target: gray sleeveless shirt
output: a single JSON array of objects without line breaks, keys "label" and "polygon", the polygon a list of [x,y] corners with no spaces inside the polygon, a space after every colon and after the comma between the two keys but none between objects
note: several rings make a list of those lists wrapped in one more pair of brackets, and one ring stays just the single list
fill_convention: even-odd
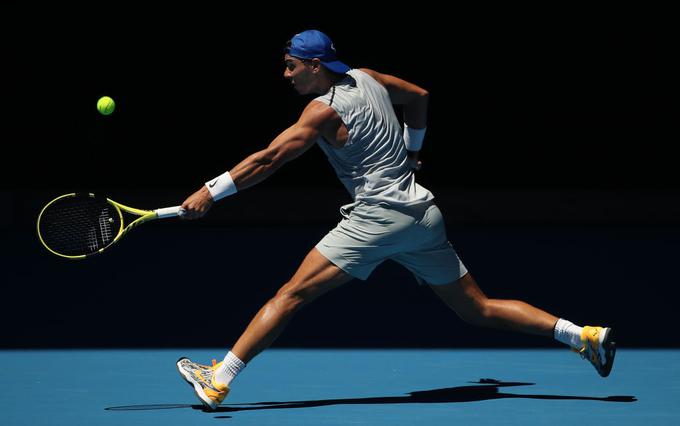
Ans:
[{"label": "gray sleeveless shirt", "polygon": [[328,93],[315,99],[331,107],[338,113],[349,133],[347,143],[341,148],[334,148],[321,136],[317,142],[327,156],[337,175],[355,201],[396,207],[403,206],[413,206],[431,201],[434,197],[429,191],[415,182],[414,174],[409,165],[400,125],[386,89],[369,75],[357,69],[351,69],[343,80],[339,81]]}]

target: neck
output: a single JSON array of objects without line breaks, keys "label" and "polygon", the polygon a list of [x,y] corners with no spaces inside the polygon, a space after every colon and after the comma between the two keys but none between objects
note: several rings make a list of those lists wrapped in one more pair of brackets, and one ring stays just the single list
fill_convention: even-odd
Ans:
[{"label": "neck", "polygon": [[328,73],[323,80],[321,80],[318,93],[323,94],[327,93],[334,85],[345,78],[345,74],[340,74]]}]

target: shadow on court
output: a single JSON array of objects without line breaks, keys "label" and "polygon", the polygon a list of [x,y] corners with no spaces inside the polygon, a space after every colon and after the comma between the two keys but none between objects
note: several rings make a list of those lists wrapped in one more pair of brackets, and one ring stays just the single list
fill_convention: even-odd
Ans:
[{"label": "shadow on court", "polygon": [[[614,396],[602,397],[580,396],[516,394],[500,392],[499,388],[503,387],[526,386],[534,385],[534,383],[520,382],[503,382],[493,379],[482,379],[476,382],[474,386],[463,386],[430,390],[410,392],[407,396],[352,398],[301,401],[274,401],[245,404],[239,404],[239,406],[222,406],[213,412],[231,412],[255,410],[307,408],[335,405],[373,404],[446,403],[474,402],[478,401],[509,398],[556,400],[584,400],[610,402],[634,402],[638,399],[633,396]],[[200,410],[205,410],[201,404],[157,404],[155,405],[136,405],[109,407],[105,410],[118,411],[151,410],[158,410],[182,408],[190,408]]]}]

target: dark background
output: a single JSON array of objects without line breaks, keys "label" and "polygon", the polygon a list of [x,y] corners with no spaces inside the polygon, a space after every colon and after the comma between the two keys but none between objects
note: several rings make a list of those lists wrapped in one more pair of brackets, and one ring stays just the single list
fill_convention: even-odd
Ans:
[{"label": "dark background", "polygon": [[[349,5],[301,10],[302,4],[278,9],[254,4],[236,13],[227,6],[106,5],[53,8],[29,2],[4,6],[3,23],[2,169],[0,222],[3,298],[1,343],[3,347],[46,346],[230,346],[259,307],[293,272],[308,250],[340,219],[336,208],[350,200],[319,149],[314,148],[257,187],[221,201],[202,222],[161,221],[138,229],[100,258],[75,263],[51,256],[38,243],[33,227],[41,206],[61,193],[83,190],[100,193],[128,205],[147,209],[178,204],[205,182],[265,145],[296,119],[310,98],[299,97],[282,78],[284,42],[301,29],[318,28],[331,35],[341,58],[351,66],[371,68],[412,81],[431,91],[430,114],[419,182],[433,191],[445,216],[452,243],[489,297],[520,298],[580,324],[607,324],[617,328],[623,346],[678,346],[671,318],[676,309],[677,256],[680,245],[680,184],[676,162],[677,126],[676,41],[663,13],[580,10],[441,10],[430,7],[359,13]],[[281,346],[554,346],[550,340],[474,328],[461,322],[400,266],[387,263],[366,282],[354,281],[303,310],[277,343]],[[116,111],[108,118],[96,112],[96,100],[105,94],[116,100]]]}]

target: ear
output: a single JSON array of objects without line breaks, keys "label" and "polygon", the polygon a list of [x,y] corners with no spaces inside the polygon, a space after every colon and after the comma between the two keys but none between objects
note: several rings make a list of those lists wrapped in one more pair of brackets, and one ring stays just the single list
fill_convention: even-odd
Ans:
[{"label": "ear", "polygon": [[312,60],[311,58],[312,71],[315,72],[315,73],[320,71],[321,70],[321,66],[320,59],[318,58],[313,58]]}]

